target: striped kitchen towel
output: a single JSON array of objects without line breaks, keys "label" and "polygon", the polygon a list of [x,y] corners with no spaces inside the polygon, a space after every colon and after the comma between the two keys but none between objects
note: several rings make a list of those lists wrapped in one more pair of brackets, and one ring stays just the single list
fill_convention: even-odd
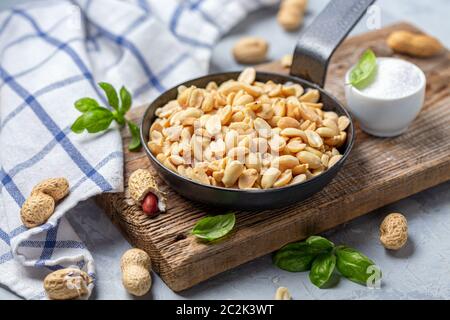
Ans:
[{"label": "striped kitchen towel", "polygon": [[[50,1],[35,1],[0,13],[0,283],[26,299],[46,299],[41,280],[51,271],[70,266],[81,268],[95,278],[93,258],[63,215],[80,201],[103,192],[116,192],[123,189],[121,140],[117,129],[94,135],[85,134],[77,135],[70,131],[70,126],[79,115],[72,103],[83,95],[93,97],[107,104],[96,83],[105,80],[117,87],[123,84],[132,92],[135,104],[149,102],[165,90],[183,81],[206,73],[212,49],[217,39],[250,12],[262,6],[275,4],[276,0],[99,0]],[[70,194],[56,208],[54,215],[43,225],[30,229],[23,226],[19,216],[20,208],[34,185],[43,179],[62,176],[70,181]]]}]

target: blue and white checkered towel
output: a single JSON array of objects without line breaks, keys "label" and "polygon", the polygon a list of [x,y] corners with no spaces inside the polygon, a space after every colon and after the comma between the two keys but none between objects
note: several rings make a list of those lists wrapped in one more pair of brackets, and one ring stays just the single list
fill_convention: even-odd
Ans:
[{"label": "blue and white checkered towel", "polygon": [[[265,5],[271,5],[278,0],[127,0],[89,0],[59,1],[35,1],[31,4],[0,13],[0,283],[26,299],[46,299],[41,280],[53,270],[69,266],[78,266],[95,278],[93,258],[73,230],[63,215],[80,201],[103,192],[117,192],[123,189],[121,140],[117,129],[94,135],[75,135],[70,130],[70,126],[79,114],[73,106],[73,102],[84,95],[106,101],[95,83],[106,80],[116,86],[126,85],[133,95],[135,104],[148,102],[168,88],[184,80],[206,73],[212,48],[217,39],[251,11]],[[70,181],[70,194],[57,206],[54,214],[47,223],[39,227],[28,229],[23,226],[19,217],[20,208],[34,185],[43,179],[62,176]]]}]

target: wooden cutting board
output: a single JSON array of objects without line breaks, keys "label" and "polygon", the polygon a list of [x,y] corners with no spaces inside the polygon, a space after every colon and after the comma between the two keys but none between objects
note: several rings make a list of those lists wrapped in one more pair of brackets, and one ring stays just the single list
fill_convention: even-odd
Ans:
[{"label": "wooden cutting board", "polygon": [[[181,197],[160,180],[162,189],[168,192],[168,212],[153,219],[147,218],[130,200],[125,193],[105,194],[98,197],[98,202],[121,229],[132,244],[148,252],[151,256],[154,269],[173,291],[181,291],[224,271],[271,252],[286,244],[329,229],[388,204],[450,179],[450,57],[448,51],[438,56],[430,59],[417,59],[401,56],[417,64],[425,73],[428,81],[424,108],[407,132],[399,137],[382,139],[370,136],[357,129],[355,146],[345,165],[336,178],[322,191],[305,201],[283,209],[258,212],[238,212],[235,230],[229,237],[213,245],[207,245],[199,242],[189,233],[196,221],[207,214],[222,213],[217,209],[195,203]],[[336,52],[330,65],[326,88],[344,102],[343,85],[344,73],[357,61],[359,56],[367,47],[371,47],[378,56],[391,56],[392,52],[384,42],[389,32],[402,29],[419,31],[408,24],[402,23],[354,37],[345,41]],[[139,168],[149,168],[154,171],[144,153],[130,153],[125,149],[125,182],[132,171]],[[289,72],[277,62],[266,64],[257,69],[283,73]],[[133,109],[132,118],[139,120],[145,108]],[[128,145],[129,137],[127,132],[123,132],[124,147]]]}]

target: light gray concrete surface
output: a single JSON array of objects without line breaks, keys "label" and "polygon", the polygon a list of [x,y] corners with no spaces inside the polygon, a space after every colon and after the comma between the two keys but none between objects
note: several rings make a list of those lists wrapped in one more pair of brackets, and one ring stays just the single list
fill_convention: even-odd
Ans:
[{"label": "light gray concrete surface", "polygon": [[[272,265],[270,256],[265,256],[215,277],[182,293],[174,293],[155,274],[152,292],[142,299],[272,299],[278,286],[287,286],[295,299],[450,299],[450,279],[448,275],[450,268],[450,181],[441,185],[385,207],[324,234],[337,244],[346,244],[360,250],[376,261],[383,271],[382,288],[371,290],[343,279],[332,289],[321,290],[310,284],[307,273],[291,273],[280,270]],[[91,251],[96,261],[98,276],[98,284],[92,299],[131,299],[120,284],[119,256],[130,246],[91,199],[81,204],[69,213],[69,218],[75,229]],[[276,59],[293,50],[297,35],[293,33],[284,33],[276,23],[274,17],[275,10],[268,9],[253,14],[224,37],[215,48],[211,65],[212,71],[239,69],[230,55],[230,48],[242,34],[262,35],[271,42],[270,59]],[[450,48],[450,22],[447,16],[450,11],[450,0],[425,1],[419,0],[381,0],[377,2],[381,9],[381,25],[403,20],[411,22],[441,39],[446,46]],[[388,252],[378,244],[378,227],[384,216],[391,212],[402,212],[408,218],[410,239],[406,247],[398,252]],[[311,0],[306,19],[307,25],[326,4],[327,0]],[[0,287],[0,299],[19,299],[14,294]],[[0,4],[0,9],[19,1],[3,0]],[[354,32],[361,32],[367,29],[364,21],[357,26]]]}]

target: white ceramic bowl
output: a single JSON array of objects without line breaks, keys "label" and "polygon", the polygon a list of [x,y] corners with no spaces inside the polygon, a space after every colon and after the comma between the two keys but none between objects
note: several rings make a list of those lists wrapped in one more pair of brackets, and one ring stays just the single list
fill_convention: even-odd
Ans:
[{"label": "white ceramic bowl", "polygon": [[[348,108],[353,115],[358,119],[361,127],[364,131],[372,135],[382,137],[390,137],[398,135],[406,131],[408,127],[420,111],[423,105],[425,93],[426,82],[426,78],[423,72],[415,65],[402,59],[392,58],[377,58],[377,63],[384,59],[392,59],[398,62],[409,64],[412,68],[419,78],[419,85],[403,95],[400,91],[397,97],[393,98],[387,96],[375,96],[367,94],[360,90],[350,85],[345,85],[345,92]],[[349,81],[350,68],[345,77],[347,84]]]}]

